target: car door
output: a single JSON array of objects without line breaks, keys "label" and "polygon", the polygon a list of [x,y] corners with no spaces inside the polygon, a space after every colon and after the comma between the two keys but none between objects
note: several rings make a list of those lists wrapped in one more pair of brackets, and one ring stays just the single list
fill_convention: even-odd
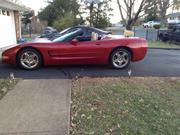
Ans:
[{"label": "car door", "polygon": [[84,41],[80,42],[79,41],[75,42],[69,42],[63,45],[60,45],[59,51],[60,61],[61,64],[99,64],[104,63],[103,56],[105,55],[105,51],[104,50],[102,41]]}]

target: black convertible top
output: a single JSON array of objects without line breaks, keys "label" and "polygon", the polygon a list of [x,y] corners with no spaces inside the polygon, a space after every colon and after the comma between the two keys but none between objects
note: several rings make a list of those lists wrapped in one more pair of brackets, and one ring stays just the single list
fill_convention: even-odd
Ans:
[{"label": "black convertible top", "polygon": [[111,34],[111,32],[102,30],[97,28],[87,26],[79,25],[78,26],[74,26],[66,29],[57,34],[56,34],[49,38],[51,40],[53,40],[60,37],[61,36],[62,36],[73,31],[77,31],[75,30],[80,29],[83,31],[85,37],[86,35],[87,37],[87,32],[90,31],[97,33],[99,34],[97,35],[106,35]]}]

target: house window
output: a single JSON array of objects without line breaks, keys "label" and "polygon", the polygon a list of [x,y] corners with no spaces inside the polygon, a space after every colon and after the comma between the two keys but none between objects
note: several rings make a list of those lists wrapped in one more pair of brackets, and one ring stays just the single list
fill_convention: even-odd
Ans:
[{"label": "house window", "polygon": [[176,18],[174,17],[169,17],[170,20],[174,20]]},{"label": "house window", "polygon": [[2,10],[2,15],[7,15],[7,12],[4,10]]},{"label": "house window", "polygon": [[0,10],[0,15],[10,16],[10,11],[5,10],[1,9]]},{"label": "house window", "polygon": [[10,12],[8,10],[7,12],[7,16],[10,16]]}]

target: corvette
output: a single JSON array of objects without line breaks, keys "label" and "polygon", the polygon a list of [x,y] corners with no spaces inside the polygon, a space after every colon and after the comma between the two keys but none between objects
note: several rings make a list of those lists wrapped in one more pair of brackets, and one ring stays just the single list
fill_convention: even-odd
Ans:
[{"label": "corvette", "polygon": [[117,69],[121,69],[125,68],[132,62],[138,61],[142,60],[145,56],[147,52],[147,42],[145,39],[133,37],[127,37],[111,35],[102,35],[100,36],[96,33],[92,33],[91,37],[87,37],[83,36],[83,31],[80,29],[75,30],[77,31],[70,32],[52,41],[46,39],[27,43],[23,43],[12,47],[6,50],[2,54],[2,62],[6,64],[16,65],[21,68],[28,70],[32,70],[42,67],[40,66],[55,65],[63,65],[86,64],[108,64]]}]

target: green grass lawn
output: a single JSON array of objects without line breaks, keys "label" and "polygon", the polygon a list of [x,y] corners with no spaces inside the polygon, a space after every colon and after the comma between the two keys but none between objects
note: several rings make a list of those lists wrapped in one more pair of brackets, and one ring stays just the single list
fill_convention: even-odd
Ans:
[{"label": "green grass lawn", "polygon": [[171,43],[164,42],[158,41],[148,41],[149,48],[179,48],[180,50],[180,45],[178,45]]},{"label": "green grass lawn", "polygon": [[71,117],[71,127],[70,131],[72,135],[176,135],[180,134],[180,78],[155,78],[151,77],[145,78],[140,77],[138,78],[130,78],[132,79],[124,78],[85,78],[79,79],[74,81],[73,85],[72,94]]},{"label": "green grass lawn", "polygon": [[10,90],[13,89],[13,88],[16,84],[18,80],[14,79],[16,80],[4,79],[0,79],[0,101],[4,95]]}]

